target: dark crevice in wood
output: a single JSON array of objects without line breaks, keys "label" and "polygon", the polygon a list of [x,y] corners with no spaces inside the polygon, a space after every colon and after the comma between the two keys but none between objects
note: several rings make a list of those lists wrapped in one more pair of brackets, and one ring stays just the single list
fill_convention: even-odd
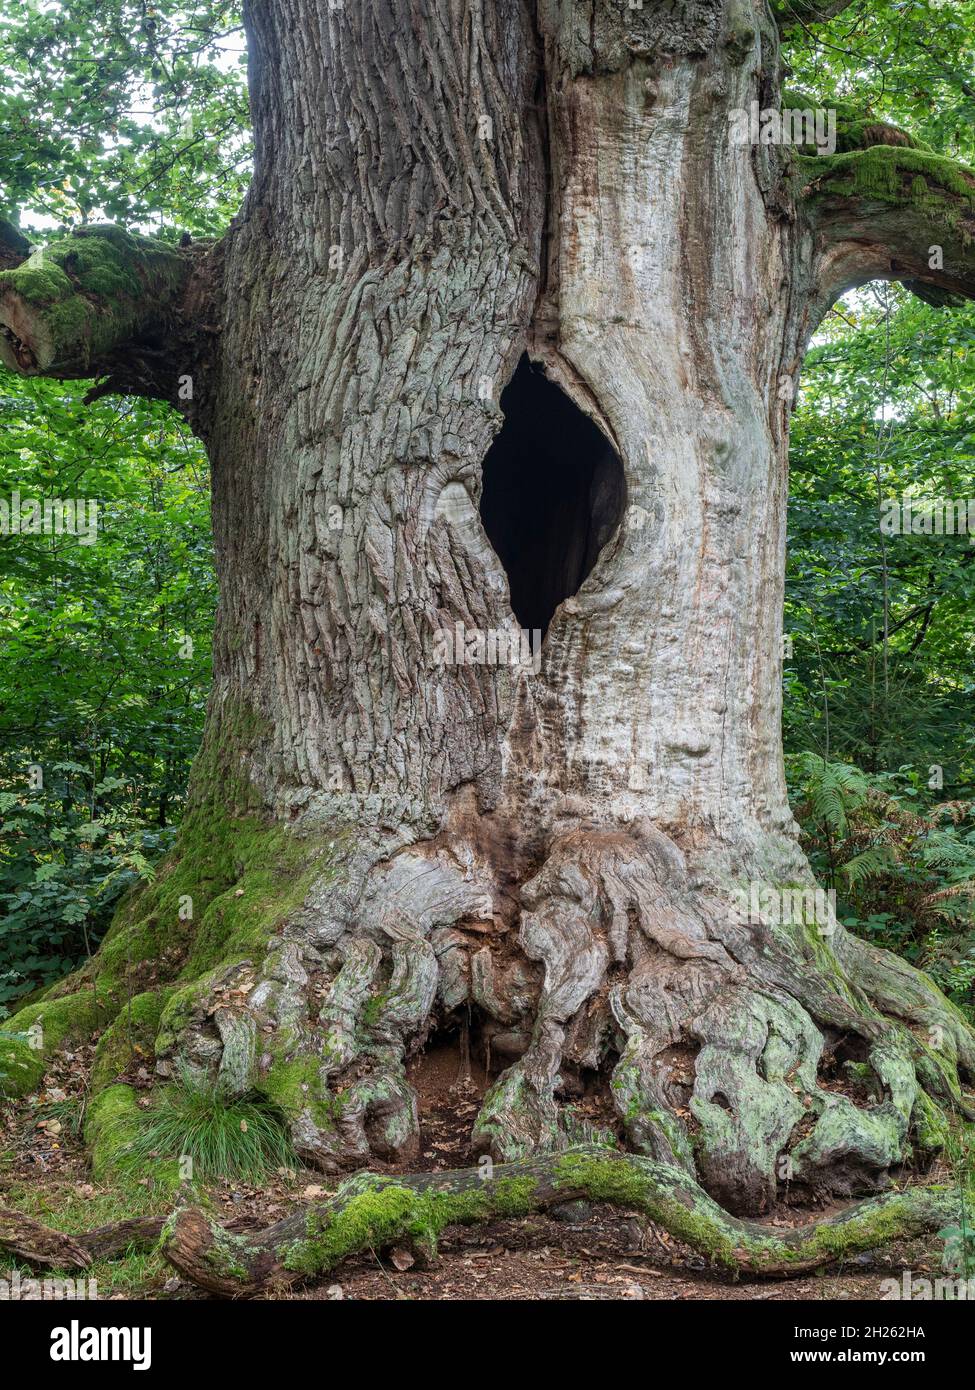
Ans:
[{"label": "dark crevice in wood", "polygon": [[488,536],[508,575],[512,609],[522,628],[545,635],[558,604],[577,592],[592,570],[600,552],[621,521],[625,503],[625,481],[619,457],[600,429],[561,389],[524,355],[499,401],[506,420],[484,459],[481,516]]}]

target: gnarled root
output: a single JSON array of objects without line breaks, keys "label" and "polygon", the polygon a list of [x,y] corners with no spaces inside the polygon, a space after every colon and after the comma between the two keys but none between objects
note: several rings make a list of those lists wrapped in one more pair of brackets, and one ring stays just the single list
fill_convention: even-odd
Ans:
[{"label": "gnarled root", "polygon": [[[943,1146],[950,1117],[971,1115],[958,1078],[975,1071],[975,1039],[963,1017],[918,970],[847,935],[838,924],[731,911],[740,880],[702,869],[653,823],[575,824],[551,836],[542,866],[517,889],[520,919],[502,866],[476,838],[448,835],[347,866],[343,892],[314,890],[281,923],[261,955],[222,966],[171,995],[154,1045],[161,1074],[202,1073],[226,1095],[263,1094],[285,1114],[298,1155],[329,1173],[386,1163],[413,1168],[420,1145],[419,1110],[409,1068],[434,1028],[459,1031],[473,1018],[484,1067],[507,1065],[486,1092],[471,1135],[471,1150],[503,1163],[583,1144],[618,1144],[683,1172],[738,1215],[759,1215],[777,1201],[880,1192],[909,1158],[925,1162]],[[781,899],[815,893],[812,877],[797,857],[777,868],[771,850],[765,857],[770,885]]]},{"label": "gnarled root", "polygon": [[959,1196],[942,1190],[915,1188],[866,1200],[830,1220],[792,1228],[743,1221],[727,1214],[683,1169],[645,1157],[589,1146],[495,1167],[402,1176],[358,1175],[344,1182],[332,1198],[305,1207],[257,1235],[234,1235],[197,1207],[180,1209],[165,1227],[161,1249],[171,1265],[195,1285],[222,1295],[253,1295],[329,1271],[350,1255],[407,1241],[428,1259],[435,1255],[437,1239],[444,1229],[527,1214],[582,1197],[640,1211],[675,1237],[726,1268],[763,1276],[794,1276],[886,1242],[933,1231],[958,1217]]}]

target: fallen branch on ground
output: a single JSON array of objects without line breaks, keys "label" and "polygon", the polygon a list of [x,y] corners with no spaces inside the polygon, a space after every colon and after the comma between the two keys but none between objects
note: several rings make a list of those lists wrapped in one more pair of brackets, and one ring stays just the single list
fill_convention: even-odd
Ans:
[{"label": "fallen branch on ground", "polygon": [[349,1179],[330,1197],[302,1208],[260,1233],[234,1234],[198,1207],[181,1208],[166,1225],[161,1247],[168,1262],[190,1282],[220,1295],[251,1295],[326,1273],[342,1260],[361,1251],[406,1242],[425,1260],[435,1256],[437,1237],[447,1227],[525,1215],[582,1197],[640,1211],[670,1234],[726,1268],[763,1276],[794,1276],[897,1239],[935,1231],[958,1217],[960,1197],[950,1190],[916,1187],[864,1200],[829,1220],[792,1227],[775,1227],[729,1216],[685,1171],[644,1157],[589,1147],[496,1166],[488,1179],[478,1168],[407,1176],[362,1174]]},{"label": "fallen branch on ground", "polygon": [[12,1209],[0,1209],[0,1251],[35,1267],[69,1270],[88,1269],[95,1260],[112,1258],[132,1250],[150,1247],[158,1241],[166,1219],[162,1216],[136,1217],[106,1224],[90,1231],[71,1236],[48,1227],[23,1213]]},{"label": "fallen branch on ground", "polygon": [[0,1251],[35,1266],[68,1270],[81,1270],[90,1268],[92,1257],[77,1239],[47,1227],[18,1211],[0,1208]]},{"label": "fallen branch on ground", "polygon": [[225,1227],[198,1207],[181,1207],[168,1218],[150,1216],[115,1222],[72,1237],[50,1229],[19,1212],[0,1209],[0,1250],[38,1266],[68,1270],[90,1268],[91,1262],[153,1245],[160,1236],[163,1255],[180,1274],[199,1287],[223,1295],[250,1296],[328,1272],[350,1255],[399,1243],[410,1245],[424,1262],[435,1256],[438,1237],[446,1228],[526,1215],[581,1198],[639,1211],[668,1233],[725,1268],[765,1277],[791,1277],[895,1240],[932,1232],[959,1219],[961,1198],[955,1190],[914,1187],[861,1201],[830,1219],[787,1228],[731,1217],[683,1170],[648,1158],[591,1146],[493,1167],[488,1178],[482,1168],[404,1175],[357,1174],[329,1197],[304,1206],[263,1231],[245,1234]]}]

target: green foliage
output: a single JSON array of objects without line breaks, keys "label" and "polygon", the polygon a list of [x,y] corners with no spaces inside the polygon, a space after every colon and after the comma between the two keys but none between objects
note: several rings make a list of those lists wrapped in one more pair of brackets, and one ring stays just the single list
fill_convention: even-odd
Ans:
[{"label": "green foliage", "polygon": [[939,311],[885,285],[850,295],[827,319],[807,360],[800,403],[793,419],[785,627],[792,643],[784,663],[783,728],[791,787],[806,849],[819,879],[837,891],[839,915],[852,929],[929,971],[950,997],[972,1011],[975,974],[975,818],[975,736],[972,725],[975,550],[966,535],[886,534],[879,527],[885,498],[975,498],[975,309]]},{"label": "green foliage", "polygon": [[784,734],[788,751],[815,749],[829,761],[855,764],[875,773],[913,766],[928,780],[940,768],[946,796],[969,797],[975,782],[975,742],[971,722],[975,596],[975,549],[965,535],[885,534],[880,529],[883,499],[913,497],[966,499],[975,497],[975,307],[942,312],[886,287],[851,296],[827,319],[805,366],[802,397],[793,421],[787,583],[784,626],[793,647],[785,662]]},{"label": "green foliage", "polygon": [[237,0],[198,0],[190,5],[161,0],[149,6],[138,0],[72,0],[71,4],[25,4],[23,0],[0,0],[0,63],[4,70],[0,114],[4,135],[0,156],[0,214],[46,225],[109,220],[172,240],[184,228],[197,235],[219,234],[238,207],[249,172],[250,146],[243,35]]},{"label": "green foliage", "polygon": [[[904,126],[934,149],[972,163],[975,152],[975,90],[970,77],[975,65],[975,2],[965,0],[856,0],[834,19],[824,24],[784,26],[786,55],[791,71],[790,84],[818,95],[826,106],[848,103],[860,112]],[[784,0],[780,8],[788,15],[791,0]]]},{"label": "green foliage", "polygon": [[819,880],[836,891],[838,916],[848,927],[875,943],[895,950],[929,972],[953,1000],[975,1014],[975,804],[969,802],[934,803],[911,771],[869,776],[849,765],[827,763],[816,754],[804,753],[786,759],[795,811],[802,830],[803,844]]},{"label": "green foliage", "polygon": [[278,1168],[295,1168],[298,1164],[279,1112],[261,1099],[228,1099],[214,1087],[184,1073],[179,1082],[160,1091],[151,1110],[141,1112],[139,1127],[119,1155],[120,1168],[144,1168],[154,1160],[193,1159],[193,1178],[204,1180],[231,1178],[257,1184]]},{"label": "green foliage", "polygon": [[[199,740],[208,685],[214,596],[206,458],[178,415],[155,402],[106,398],[85,403],[89,384],[22,380],[4,374],[0,398],[0,498],[95,498],[100,506],[96,544],[67,535],[1,535],[0,545],[0,1019],[18,997],[72,969],[99,941],[125,888],[152,875],[151,864],[168,848],[181,815],[188,771]],[[236,0],[144,4],[139,0],[73,0],[72,5],[0,0],[0,62],[6,75],[0,93],[0,213],[25,228],[29,242],[50,241],[50,229],[107,219],[173,242],[184,229],[195,236],[219,235],[239,205],[251,169],[243,34]]]},{"label": "green foliage", "polygon": [[206,460],[178,416],[157,403],[101,400],[86,407],[80,386],[6,378],[0,403],[0,498],[95,498],[99,503],[97,539],[90,545],[71,534],[0,535],[0,1018],[18,996],[74,967],[100,941],[120,896],[131,884],[151,878],[153,862],[170,846],[182,808],[190,762],[199,741],[210,674],[210,647],[214,593]]},{"label": "green foliage", "polygon": [[[133,825],[120,808],[94,820],[75,804],[63,811],[65,784],[56,782],[53,789],[27,796],[12,792],[0,792],[0,810],[5,818],[0,826],[0,899],[5,913],[0,921],[0,1016],[23,992],[53,980],[83,962],[106,929],[119,898],[128,886],[153,874],[150,860],[172,839],[173,829],[154,831]],[[65,772],[65,764],[53,764],[52,771],[57,776]],[[96,782],[94,791],[97,796],[104,784]]]}]

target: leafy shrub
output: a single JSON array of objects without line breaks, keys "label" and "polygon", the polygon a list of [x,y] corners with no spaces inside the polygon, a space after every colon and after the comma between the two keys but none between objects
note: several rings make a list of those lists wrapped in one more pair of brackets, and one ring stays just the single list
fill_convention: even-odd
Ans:
[{"label": "leafy shrub", "polygon": [[104,933],[118,898],[170,845],[182,811],[189,768],[199,740],[209,679],[214,588],[206,458],[176,412],[157,402],[101,399],[85,404],[86,384],[5,378],[0,399],[0,498],[74,496],[99,499],[97,543],[81,545],[72,534],[7,534],[0,545],[0,1018],[10,1012],[16,999],[74,968]]},{"label": "leafy shrub", "polygon": [[[75,764],[61,763],[50,769],[55,779],[50,789],[26,790],[21,777],[21,789],[0,791],[0,1017],[11,1011],[12,1001],[80,964],[102,938],[120,896],[136,881],[153,877],[151,862],[168,847],[175,833],[172,828],[149,830],[132,825],[124,809],[107,807],[102,816],[91,816],[92,803],[73,800],[66,788],[85,771]],[[92,785],[92,796],[102,799],[115,789],[116,778]],[[13,779],[4,778],[0,767],[0,787],[11,785]]]},{"label": "leafy shrub", "polygon": [[965,801],[932,802],[918,775],[910,769],[871,776],[849,764],[826,762],[818,754],[804,753],[786,758],[794,811],[801,827],[803,845],[819,880],[837,892],[838,918],[858,934],[896,951],[931,974],[950,997],[971,1010],[975,1001],[975,802]]}]

